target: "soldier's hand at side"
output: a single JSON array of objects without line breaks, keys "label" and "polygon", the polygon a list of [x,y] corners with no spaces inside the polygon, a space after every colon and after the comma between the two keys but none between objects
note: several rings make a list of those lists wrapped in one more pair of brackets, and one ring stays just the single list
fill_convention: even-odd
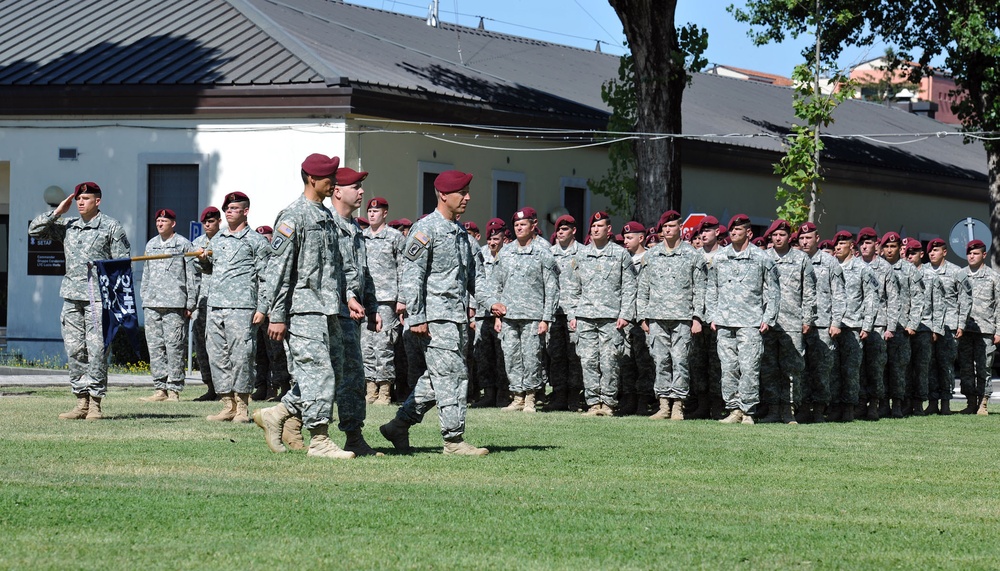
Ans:
[{"label": "soldier's hand at side", "polygon": [[703,327],[701,321],[697,319],[693,319],[691,326],[691,333],[696,335],[702,333]]},{"label": "soldier's hand at side", "polygon": [[862,341],[866,339],[868,335],[868,332],[864,330],[863,329],[860,333],[860,338]]},{"label": "soldier's hand at side", "polygon": [[640,322],[640,326],[643,331],[648,334],[649,333],[649,329],[648,324],[646,320],[643,320]]},{"label": "soldier's hand at side", "polygon": [[549,326],[548,322],[544,321],[540,321],[538,325],[538,335],[543,335],[547,333],[549,329]]},{"label": "soldier's hand at side", "polygon": [[618,318],[616,322],[616,329],[621,330],[628,327],[629,323],[626,319]]},{"label": "soldier's hand at side", "polygon": [[406,309],[406,304],[405,304],[401,302],[397,302],[395,306],[395,313],[400,316],[401,316],[405,313]]},{"label": "soldier's hand at side", "polygon": [[710,327],[712,331],[717,331],[717,327],[715,323],[716,322],[712,322]]},{"label": "soldier's hand at side", "polygon": [[962,337],[963,333],[963,329],[957,329],[955,334],[955,338],[957,339]]},{"label": "soldier's hand at side", "polygon": [[260,312],[255,312],[252,318],[252,325],[258,325],[264,322],[266,316]]},{"label": "soldier's hand at side", "polygon": [[75,199],[73,195],[74,194],[70,194],[56,207],[55,212],[56,216],[61,216],[69,211],[71,205]]},{"label": "soldier's hand at side", "polygon": [[191,319],[193,312],[190,310],[185,309],[184,313],[186,319]]},{"label": "soldier's hand at side", "polygon": [[933,342],[937,342],[939,338],[939,335],[936,333],[932,333],[932,338]]},{"label": "soldier's hand at side", "polygon": [[500,333],[502,329],[502,320],[498,318],[494,320],[494,324],[493,328],[496,333]]},{"label": "soldier's hand at side", "polygon": [[430,337],[428,326],[426,323],[425,323],[409,327],[411,332],[411,333],[419,337]]},{"label": "soldier's hand at side", "polygon": [[268,325],[268,337],[272,340],[277,341],[281,341],[285,339],[287,332],[287,325],[284,323],[277,323],[273,321]]},{"label": "soldier's hand at side", "polygon": [[576,331],[577,327],[577,319],[573,319],[568,322],[568,326],[571,331]]},{"label": "soldier's hand at side", "polygon": [[993,344],[995,345],[1000,344],[1000,335],[994,335],[993,338]]},{"label": "soldier's hand at side", "polygon": [[491,306],[490,310],[493,315],[497,317],[501,317],[505,316],[507,312],[507,308],[503,304],[499,303],[496,303]]},{"label": "soldier's hand at side", "polygon": [[383,322],[380,314],[376,312],[372,315],[368,316],[368,330],[378,333],[382,332]]},{"label": "soldier's hand at side", "polygon": [[829,329],[829,333],[831,338],[836,337],[841,333],[841,329],[839,327],[831,326]]},{"label": "soldier's hand at side", "polygon": [[770,330],[770,326],[766,323],[762,323],[759,328],[759,329],[761,333],[765,333]]},{"label": "soldier's hand at side", "polygon": [[356,321],[359,321],[365,317],[365,311],[362,305],[358,302],[356,298],[353,298],[348,301],[348,305],[350,312],[350,317]]},{"label": "soldier's hand at side", "polygon": [[907,335],[911,336],[915,335],[916,331],[910,328],[905,329]]},{"label": "soldier's hand at side", "polygon": [[891,331],[886,331],[883,337],[886,340],[892,339],[894,337],[894,333]]},{"label": "soldier's hand at side", "polygon": [[802,328],[802,334],[805,335],[809,334],[811,327],[810,325],[803,325]]}]

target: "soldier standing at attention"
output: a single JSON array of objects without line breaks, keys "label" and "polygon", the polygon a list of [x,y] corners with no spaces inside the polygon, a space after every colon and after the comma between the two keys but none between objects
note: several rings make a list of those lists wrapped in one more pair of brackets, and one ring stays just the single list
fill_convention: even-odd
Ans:
[{"label": "soldier standing at attention", "polygon": [[[499,318],[491,314],[488,304],[477,307],[474,348],[473,349],[480,387],[483,391],[483,396],[470,406],[474,408],[495,407],[501,401],[509,400],[506,394],[509,386],[501,341],[494,327]],[[502,219],[495,218],[489,221],[486,226],[487,243],[479,249],[482,257],[483,283],[492,288],[493,275],[499,260],[499,253],[506,243],[504,235],[507,225]],[[486,298],[481,295],[480,299]]]},{"label": "soldier standing at attention", "polygon": [[186,363],[184,358],[187,344],[187,322],[196,306],[198,291],[193,260],[182,255],[194,250],[190,241],[174,232],[177,217],[171,209],[159,209],[154,216],[158,235],[146,242],[145,255],[171,255],[169,258],[146,261],[140,291],[142,298],[146,337],[150,355],[150,367],[154,384],[154,395],[139,399],[146,402],[179,401],[179,392],[184,389]]},{"label": "soldier standing at attention", "polygon": [[[197,259],[194,265],[196,281],[198,285],[197,303],[193,326],[195,351],[202,379],[208,388],[205,394],[194,399],[194,401],[214,401],[219,399],[214,387],[211,367],[206,344],[206,325],[208,313],[208,306],[207,302],[211,287],[213,267],[211,262],[207,259]],[[200,218],[204,232],[192,242],[192,248],[206,251],[211,249],[210,240],[219,232],[221,217],[219,209],[213,206],[208,206],[202,212]]]},{"label": "soldier standing at attention", "polygon": [[208,302],[209,311],[207,344],[217,391],[221,398],[223,407],[219,413],[205,418],[210,421],[250,422],[248,403],[255,379],[257,329],[263,321],[270,302],[265,290],[264,277],[268,261],[268,240],[247,225],[250,200],[243,192],[232,192],[225,196],[222,208],[227,221],[227,227],[217,234],[212,244],[212,253],[201,251],[199,258],[211,261],[215,278]]},{"label": "soldier standing at attention", "polygon": [[798,424],[792,413],[793,403],[797,412],[807,409],[803,396],[805,365],[805,336],[815,327],[816,313],[816,276],[809,256],[797,249],[792,249],[790,240],[791,226],[786,220],[778,219],[772,223],[767,232],[773,247],[765,251],[779,273],[780,303],[775,326],[763,335],[764,349],[761,366],[761,387],[762,399],[768,406],[767,414],[758,422]]},{"label": "soldier standing at attention", "polygon": [[664,239],[645,252],[642,263],[644,268],[639,272],[636,301],[636,316],[646,334],[654,365],[655,375],[654,392],[659,401],[659,410],[649,418],[679,420],[684,420],[683,403],[688,396],[689,384],[689,371],[688,366],[691,336],[701,334],[704,317],[704,295],[706,286],[707,272],[704,256],[680,237],[680,214],[670,209],[657,222]]},{"label": "soldier standing at attention", "polygon": [[886,368],[887,394],[892,403],[883,403],[883,410],[878,411],[881,417],[890,416],[897,419],[904,417],[904,400],[906,396],[908,367],[911,359],[911,339],[919,326],[923,309],[924,289],[922,273],[901,256],[902,239],[897,232],[886,232],[880,242],[882,257],[892,269],[899,288],[899,309],[897,322],[889,324],[887,331],[891,330],[893,334],[887,341],[887,364]]},{"label": "soldier standing at attention", "polygon": [[960,292],[968,287],[966,276],[959,276],[960,267],[946,260],[947,250],[945,241],[939,237],[928,241],[927,254],[930,263],[927,270],[940,278],[944,293],[942,301],[945,319],[942,333],[938,337],[934,344],[934,355],[937,369],[929,376],[930,383],[929,392],[930,403],[927,412],[951,415],[950,402],[956,377],[954,364],[957,354],[957,344],[962,335],[970,310],[968,304],[960,304]]},{"label": "soldier standing at attention", "polygon": [[763,251],[751,244],[752,232],[749,216],[738,214],[729,221],[728,230],[731,243],[715,256],[714,269],[709,276],[706,300],[707,318],[718,337],[718,351],[722,374],[722,396],[729,414],[719,422],[730,424],[753,424],[753,415],[759,400],[759,380],[761,356],[763,349],[762,336],[774,325],[779,308],[780,295],[777,270],[772,259]]},{"label": "soldier standing at attention", "polygon": [[880,403],[886,399],[885,376],[887,357],[887,342],[894,337],[896,325],[900,318],[900,288],[891,265],[878,255],[878,236],[873,228],[862,228],[858,234],[858,246],[862,259],[872,270],[878,282],[874,334],[865,338],[863,342],[863,364],[860,378],[861,408],[867,403],[865,418],[872,421],[880,420]]},{"label": "soldier standing at attention", "polygon": [[567,310],[570,329],[577,332],[579,354],[582,366],[586,402],[589,407],[585,416],[613,416],[613,410],[616,405],[624,345],[629,324],[635,317],[636,278],[630,255],[625,249],[611,242],[612,229],[606,212],[596,212],[591,216],[589,225],[591,242],[582,247],[571,264],[570,292]]},{"label": "soldier standing at attention", "polygon": [[380,427],[380,432],[397,450],[409,452],[409,427],[420,422],[427,411],[437,403],[441,430],[444,441],[443,453],[447,455],[480,456],[488,454],[488,449],[475,447],[464,441],[468,380],[464,352],[469,329],[468,324],[475,311],[469,302],[482,284],[480,252],[472,252],[465,230],[457,220],[465,211],[470,198],[469,187],[473,175],[453,170],[441,173],[434,181],[437,198],[437,208],[413,226],[406,242],[401,297],[406,306],[406,322],[413,334],[422,342],[427,369],[392,421]]},{"label": "soldier standing at attention", "polygon": [[[702,328],[702,334],[692,337],[689,359],[690,384],[697,406],[692,410],[685,410],[685,417],[691,419],[722,418],[724,409],[721,394],[721,370],[717,348],[717,334],[708,326]],[[693,233],[700,238],[702,253],[706,263],[707,276],[711,276],[715,256],[721,251],[719,220],[713,216],[707,216]]]},{"label": "soldier standing at attention", "polygon": [[569,330],[566,309],[569,303],[569,281],[571,277],[571,263],[582,246],[576,239],[576,220],[568,214],[559,217],[556,221],[556,241],[550,248],[559,272],[559,285],[560,299],[554,316],[554,320],[549,329],[548,347],[550,355],[550,371],[549,376],[553,391],[546,410],[579,410],[582,387],[582,372],[579,357],[577,353],[575,335],[571,335]]},{"label": "soldier standing at attention", "polygon": [[[53,211],[41,214],[30,222],[28,232],[29,236],[55,240],[63,245],[66,259],[65,274],[61,284],[60,295],[64,300],[61,312],[61,331],[67,355],[71,389],[77,400],[73,409],[58,416],[62,419],[82,419],[95,420],[103,418],[101,406],[107,387],[107,368],[100,314],[102,308],[100,296],[93,297],[98,287],[91,279],[88,263],[97,260],[130,257],[130,245],[123,227],[118,221],[102,213],[99,209],[103,190],[94,182],[85,182],[76,186],[73,193],[65,198]],[[69,211],[75,201],[80,218],[60,219]]]},{"label": "soldier standing at attention", "polygon": [[546,334],[559,299],[558,271],[549,246],[540,238],[536,238],[537,214],[534,208],[524,207],[513,214],[512,224],[516,239],[501,249],[491,279],[486,305],[497,319],[494,326],[503,347],[504,361],[513,398],[511,404],[500,410],[510,412],[522,411],[528,413],[535,413],[535,392],[543,387],[542,364],[543,339]]},{"label": "soldier standing at attention", "polygon": [[[619,411],[624,415],[638,414],[647,415],[654,395],[655,370],[647,340],[647,333],[637,321],[630,325],[625,339],[625,348],[622,364]],[[647,251],[645,246],[646,228],[637,221],[631,221],[622,227],[623,245],[631,256],[633,268],[638,279],[641,272],[643,259]]]},{"label": "soldier standing at attention", "polygon": [[924,247],[917,239],[906,238],[907,258],[921,274],[923,284],[922,307],[919,323],[915,333],[911,338],[911,359],[908,374],[908,395],[913,416],[926,416],[922,403],[928,399],[929,377],[932,371],[933,344],[943,332],[944,324],[943,285],[937,274],[929,271],[929,265],[923,264]]},{"label": "soldier standing at attention", "polygon": [[958,346],[962,394],[967,398],[967,407],[960,412],[968,414],[988,415],[988,403],[992,390],[992,368],[996,347],[1000,340],[1000,274],[985,264],[987,249],[983,241],[976,239],[967,243],[968,266],[961,271],[958,281],[968,284],[962,294],[971,306]]},{"label": "soldier standing at attention", "polygon": [[375,332],[366,327],[362,332],[362,345],[364,354],[367,402],[382,405],[390,405],[390,386],[396,375],[395,364],[395,345],[401,334],[400,316],[405,306],[399,302],[399,289],[402,255],[405,240],[402,233],[386,224],[389,205],[386,199],[378,197],[367,201],[367,215],[370,225],[363,233],[369,273],[374,284],[378,310],[382,323],[382,332]]},{"label": "soldier standing at attention", "polygon": [[352,260],[342,258],[338,230],[333,215],[323,204],[323,200],[332,196],[339,159],[313,153],[301,164],[301,177],[304,184],[303,194],[278,214],[275,224],[275,236],[271,243],[271,264],[267,276],[267,290],[273,300],[269,315],[268,336],[275,340],[288,339],[293,386],[277,406],[255,411],[253,419],[265,432],[265,439],[272,452],[286,452],[283,440],[298,443],[303,425],[311,433],[307,456],[340,459],[354,458],[355,453],[340,449],[328,436],[336,387],[334,364],[343,342],[338,315],[342,304],[341,283],[346,283],[349,290],[360,291],[360,278]]}]

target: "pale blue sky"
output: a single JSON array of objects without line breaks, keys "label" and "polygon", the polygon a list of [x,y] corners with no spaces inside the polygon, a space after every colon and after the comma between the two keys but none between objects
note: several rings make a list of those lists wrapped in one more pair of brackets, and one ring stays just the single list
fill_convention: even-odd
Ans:
[{"label": "pale blue sky", "polygon": [[[476,27],[482,15],[486,29],[594,50],[598,40],[604,42],[600,48],[606,53],[621,54],[624,36],[620,22],[607,0],[439,0],[440,21]],[[677,24],[692,22],[709,30],[709,47],[706,57],[711,62],[787,76],[800,61],[802,47],[810,42],[811,38],[760,47],[753,46],[746,34],[746,26],[735,21],[725,8],[734,1],[742,4],[742,0],[679,0],[676,12]],[[431,0],[346,0],[351,3],[423,17],[427,15]],[[876,45],[867,50],[853,50],[842,58],[840,65],[845,67],[880,56],[884,51],[884,46]]]}]

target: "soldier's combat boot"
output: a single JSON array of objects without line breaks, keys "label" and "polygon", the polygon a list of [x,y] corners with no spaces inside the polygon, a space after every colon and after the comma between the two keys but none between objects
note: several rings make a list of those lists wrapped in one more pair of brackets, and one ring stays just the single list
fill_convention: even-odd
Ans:
[{"label": "soldier's combat boot", "polygon": [[645,393],[637,395],[636,415],[645,416],[649,414],[650,406],[654,399],[648,394]]},{"label": "soldier's combat boot", "polygon": [[102,399],[95,397],[90,397],[89,409],[86,415],[86,420],[96,420],[103,419],[101,404]]},{"label": "soldier's combat boot", "polygon": [[884,398],[879,401],[878,412],[879,418],[888,418],[891,414],[891,410],[890,399]]},{"label": "soldier's combat boot", "polygon": [[906,398],[901,400],[901,411],[904,417],[909,416],[913,414],[913,408],[912,399]]},{"label": "soldier's combat boot", "polygon": [[904,415],[900,399],[892,399],[891,402],[890,413],[892,418],[899,419],[904,418]]},{"label": "soldier's combat boot", "polygon": [[853,422],[855,419],[855,405],[846,403],[842,404],[842,413],[840,418],[840,422]]},{"label": "soldier's combat boot", "polygon": [[602,416],[603,406],[601,403],[596,403],[598,404],[591,405],[585,413],[583,413],[583,416],[592,416],[590,417]]},{"label": "soldier's combat boot", "polygon": [[381,435],[392,444],[395,450],[402,453],[409,454],[413,452],[410,446],[408,433],[410,425],[398,418],[394,418],[389,422],[379,427]]},{"label": "soldier's combat boot", "polygon": [[720,420],[726,417],[730,412],[725,408],[725,404],[719,397],[713,397],[710,402],[709,418],[711,419]]},{"label": "soldier's combat boot", "polygon": [[951,415],[954,413],[950,409],[950,397],[948,398],[941,399],[939,413],[937,414],[946,416]]},{"label": "soldier's combat boot", "polygon": [[377,395],[374,404],[382,406],[387,406],[391,404],[390,389],[390,383],[387,381],[377,382]]},{"label": "soldier's combat boot", "polygon": [[739,409],[732,409],[727,416],[719,421],[720,423],[729,424],[738,424],[742,422],[744,417],[743,412]]},{"label": "soldier's combat boot", "polygon": [[378,389],[377,384],[373,381],[366,381],[366,395],[365,399],[367,404],[372,404],[376,401],[378,394]]},{"label": "soldier's combat boot", "polygon": [[279,453],[285,452],[286,449],[282,442],[282,434],[283,428],[286,423],[293,415],[280,403],[275,406],[258,410],[254,412],[253,417],[254,422],[265,431],[265,440],[269,448],[272,452]]},{"label": "soldier's combat boot", "polygon": [[633,393],[622,395],[622,398],[618,406],[618,412],[620,416],[635,415],[637,408],[637,395]]},{"label": "soldier's combat boot", "polygon": [[826,420],[830,422],[838,422],[842,420],[843,412],[844,409],[841,404],[837,403],[833,403],[827,406],[827,411]]},{"label": "soldier's combat boot", "polygon": [[696,419],[705,419],[709,418],[710,408],[710,399],[707,393],[698,393],[695,395],[696,401],[696,407],[691,410],[687,413],[687,418]]},{"label": "soldier's combat boot", "polygon": [[806,404],[795,405],[795,412],[794,419],[799,424],[807,424],[812,422],[813,416],[812,411],[810,406]]},{"label": "soldier's combat boot", "polygon": [[353,452],[357,457],[366,456],[374,456],[379,457],[385,454],[375,451],[365,440],[361,431],[350,431],[346,432],[347,439],[344,448],[345,451]]},{"label": "soldier's combat boot", "polygon": [[780,421],[785,424],[792,425],[797,425],[798,423],[795,418],[792,412],[792,406],[790,403],[780,404]]},{"label": "soldier's combat boot", "polygon": [[528,413],[536,413],[536,396],[534,391],[528,391],[523,398],[523,404],[522,408],[523,412]]},{"label": "soldier's combat boot", "polygon": [[517,393],[513,395],[513,399],[511,403],[505,407],[501,408],[501,411],[506,412],[515,412],[524,410],[525,404],[525,393]]},{"label": "soldier's combat boot", "polygon": [[931,415],[939,413],[939,402],[936,398],[928,401],[928,405],[925,411],[925,415]]},{"label": "soldier's combat boot", "polygon": [[218,396],[215,391],[213,382],[210,380],[204,381],[207,386],[208,390],[202,395],[191,400],[198,402],[213,401],[218,400]]},{"label": "soldier's combat boot", "polygon": [[767,408],[767,412],[765,416],[758,418],[757,422],[762,424],[771,423],[777,423],[782,422],[781,411],[782,413],[781,406],[777,404],[769,404]]},{"label": "soldier's combat boot", "polygon": [[59,419],[72,420],[85,419],[89,411],[90,397],[88,393],[83,393],[76,395],[77,400],[75,407],[69,411],[58,415]]},{"label": "soldier's combat boot", "polygon": [[157,389],[151,396],[138,398],[140,401],[147,402],[162,402],[168,399],[167,391],[163,389]]},{"label": "soldier's combat boot", "polygon": [[988,410],[989,396],[984,396],[980,398],[979,407],[976,414],[982,416],[988,416]]},{"label": "soldier's combat boot", "polygon": [[481,448],[475,447],[464,441],[461,437],[444,441],[443,454],[446,455],[474,456],[484,456],[490,453],[487,448]]},{"label": "soldier's combat boot", "polygon": [[502,387],[497,389],[497,395],[496,406],[500,408],[504,408],[508,406],[512,403],[512,395],[509,391],[506,385]]},{"label": "soldier's combat boot", "polygon": [[[300,418],[293,415],[284,422],[281,433],[281,440],[288,449],[295,450],[303,450],[306,448],[304,442],[302,431],[303,424]],[[256,421],[258,415],[254,414],[254,420]]]},{"label": "soldier's combat boot", "polygon": [[234,423],[250,423],[251,421],[248,408],[250,396],[250,393],[237,393],[235,396],[235,403],[236,407],[235,414],[231,420]]},{"label": "soldier's combat boot", "polygon": [[310,430],[311,438],[309,447],[307,452],[307,456],[335,459],[351,459],[355,457],[355,453],[350,451],[343,450],[328,437],[328,425],[320,425]]},{"label": "soldier's combat boot", "polygon": [[971,415],[977,413],[979,408],[979,398],[975,397],[967,397],[967,406],[958,413]]},{"label": "soldier's combat boot", "polygon": [[651,419],[657,420],[664,419],[669,419],[671,416],[672,409],[670,401],[667,397],[659,397],[659,408],[657,412],[648,417]]},{"label": "soldier's combat boot", "polygon": [[567,410],[568,403],[567,398],[567,391],[565,386],[554,387],[548,402],[545,407],[545,411],[563,411]]},{"label": "soldier's combat boot", "polygon": [[826,420],[824,413],[827,405],[821,404],[814,404],[812,408],[812,417],[810,422],[815,424],[824,423]]},{"label": "soldier's combat boot", "polygon": [[743,413],[740,423],[743,425],[754,425],[755,423],[753,416],[749,414]]},{"label": "soldier's combat boot", "polygon": [[583,410],[584,406],[584,402],[582,398],[582,394],[580,388],[569,388],[567,395],[567,410],[571,412],[578,412]]},{"label": "soldier's combat boot", "polygon": [[236,415],[237,409],[236,398],[234,397],[234,393],[221,394],[222,409],[218,414],[206,416],[206,420],[227,422],[232,421]]},{"label": "soldier's combat boot", "polygon": [[599,416],[603,416],[612,417],[616,415],[615,411],[613,409],[610,405],[606,404],[602,404],[600,409]]},{"label": "soldier's combat boot", "polygon": [[168,389],[166,401],[169,402],[180,402],[179,391],[169,390]]},{"label": "soldier's combat boot", "polygon": [[878,421],[880,418],[878,400],[870,400],[867,406],[866,411],[865,420],[872,421]]},{"label": "soldier's combat boot", "polygon": [[672,399],[671,406],[671,411],[670,420],[676,420],[674,421],[684,420],[685,416],[683,409],[683,399]]},{"label": "soldier's combat boot", "polygon": [[486,387],[484,390],[484,396],[469,406],[473,408],[483,408],[496,406],[497,397],[495,387]]},{"label": "soldier's combat boot", "polygon": [[912,399],[911,402],[912,409],[911,414],[914,416],[927,416],[923,406],[923,401],[914,399]]}]

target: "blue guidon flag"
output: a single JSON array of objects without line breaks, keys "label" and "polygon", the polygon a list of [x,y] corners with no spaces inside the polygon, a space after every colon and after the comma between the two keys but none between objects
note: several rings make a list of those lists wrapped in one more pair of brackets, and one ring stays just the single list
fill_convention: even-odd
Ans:
[{"label": "blue guidon flag", "polygon": [[99,260],[94,262],[97,270],[102,304],[102,321],[105,350],[111,344],[119,327],[125,330],[131,345],[138,357],[140,353],[139,327],[130,258],[109,260]]}]

